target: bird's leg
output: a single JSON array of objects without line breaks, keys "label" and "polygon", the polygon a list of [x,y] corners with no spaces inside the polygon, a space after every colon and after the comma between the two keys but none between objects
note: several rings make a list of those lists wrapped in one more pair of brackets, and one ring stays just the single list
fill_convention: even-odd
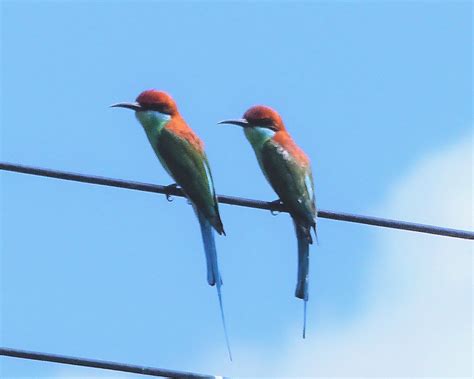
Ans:
[{"label": "bird's leg", "polygon": [[[178,184],[176,183],[174,183],[167,186],[165,186],[165,190],[168,191],[174,190],[179,188]],[[170,202],[174,201],[173,200],[172,195],[168,193],[165,193],[166,197],[166,199]]]},{"label": "bird's leg", "polygon": [[[270,205],[275,206],[279,206],[283,205],[282,200],[281,202],[280,198],[269,203]],[[271,214],[275,216],[276,215],[277,215],[281,212],[277,210],[271,209]]]}]

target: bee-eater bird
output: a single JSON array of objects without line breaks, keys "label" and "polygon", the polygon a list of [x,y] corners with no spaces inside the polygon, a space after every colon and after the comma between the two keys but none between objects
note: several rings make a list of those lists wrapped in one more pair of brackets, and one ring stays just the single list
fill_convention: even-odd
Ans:
[{"label": "bee-eater bird", "polygon": [[313,242],[311,234],[311,227],[316,234],[316,219],[317,215],[313,180],[310,161],[306,154],[297,146],[287,131],[281,117],[275,110],[266,106],[255,106],[246,111],[242,119],[224,120],[218,124],[231,124],[243,127],[244,133],[253,148],[260,166],[266,178],[288,210],[293,220],[298,243],[298,259],[297,282],[295,296],[304,300],[304,315],[303,338],[305,338],[306,328],[306,305],[308,298],[309,250],[309,245]]},{"label": "bee-eater bird", "polygon": [[207,266],[207,280],[210,286],[216,285],[221,315],[230,359],[232,359],[224,315],[221,290],[222,282],[218,267],[217,254],[214,237],[214,228],[220,236],[225,234],[220,216],[210,168],[204,149],[204,145],[201,140],[187,124],[180,114],[173,98],[165,92],[154,90],[146,90],[139,95],[134,103],[119,103],[111,106],[130,109],[135,111],[135,115],[142,126],[154,151],[164,168],[181,188],[192,205],[200,224]]}]

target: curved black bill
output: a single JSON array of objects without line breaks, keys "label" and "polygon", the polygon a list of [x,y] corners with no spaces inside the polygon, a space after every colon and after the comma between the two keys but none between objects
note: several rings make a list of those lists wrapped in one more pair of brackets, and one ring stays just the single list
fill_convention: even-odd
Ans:
[{"label": "curved black bill", "polygon": [[243,119],[233,119],[229,120],[224,120],[217,123],[220,124],[229,124],[245,127],[249,126],[249,124],[247,120]]},{"label": "curved black bill", "polygon": [[129,109],[133,110],[138,111],[142,109],[141,105],[138,103],[127,103],[123,102],[125,103],[117,103],[110,106],[111,107],[117,107]]}]

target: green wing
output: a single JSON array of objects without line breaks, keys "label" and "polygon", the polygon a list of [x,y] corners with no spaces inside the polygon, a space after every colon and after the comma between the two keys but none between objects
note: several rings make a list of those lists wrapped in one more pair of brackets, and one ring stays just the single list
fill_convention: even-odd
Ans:
[{"label": "green wing", "polygon": [[220,235],[224,232],[218,209],[217,200],[215,194],[213,182],[207,157],[185,139],[178,136],[164,128],[158,137],[157,150],[170,173],[178,185],[182,187],[187,196],[212,224]]},{"label": "green wing", "polygon": [[308,227],[315,225],[316,209],[313,180],[310,166],[301,166],[283,147],[269,139],[262,148],[261,157],[261,164],[267,178],[273,188],[283,202],[289,209],[292,216],[300,223]]}]

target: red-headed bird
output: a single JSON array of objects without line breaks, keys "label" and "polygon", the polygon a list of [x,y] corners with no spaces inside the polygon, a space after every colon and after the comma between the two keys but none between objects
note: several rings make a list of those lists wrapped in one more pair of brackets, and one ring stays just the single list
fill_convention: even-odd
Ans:
[{"label": "red-headed bird", "polygon": [[228,339],[223,308],[221,290],[222,282],[218,267],[217,256],[213,228],[221,235],[225,234],[219,211],[210,168],[204,149],[204,145],[201,140],[187,124],[178,111],[175,101],[165,92],[153,90],[148,90],[141,93],[134,103],[119,103],[111,106],[134,110],[138,120],[143,127],[150,143],[156,155],[167,172],[181,188],[192,205],[200,224],[207,265],[207,281],[212,287],[216,284],[221,315],[230,359],[232,360]]},{"label": "red-headed bird", "polygon": [[313,242],[311,234],[311,227],[316,232],[316,218],[317,214],[313,180],[310,161],[306,154],[299,148],[288,133],[280,116],[275,110],[266,106],[255,106],[246,111],[242,119],[226,120],[219,122],[219,124],[231,124],[243,127],[245,135],[253,148],[260,166],[266,178],[288,210],[293,220],[298,243],[298,259],[297,282],[295,296],[304,300],[304,317],[303,338],[305,337],[306,325],[306,305],[308,297],[309,251],[309,245]]}]

